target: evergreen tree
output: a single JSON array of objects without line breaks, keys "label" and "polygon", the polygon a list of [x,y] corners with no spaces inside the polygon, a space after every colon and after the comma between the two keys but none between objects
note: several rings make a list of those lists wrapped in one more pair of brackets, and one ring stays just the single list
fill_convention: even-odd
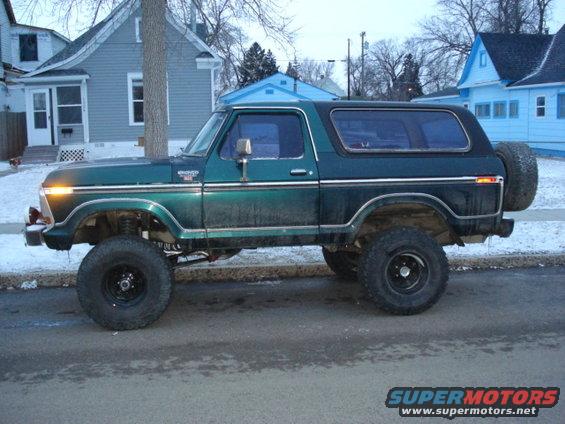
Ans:
[{"label": "evergreen tree", "polygon": [[242,63],[238,68],[240,80],[239,84],[240,88],[261,80],[278,72],[278,67],[273,53],[269,50],[266,53],[257,42],[254,42],[249,49],[245,52]]},{"label": "evergreen tree", "polygon": [[298,65],[297,63],[289,62],[285,73],[290,77],[297,79],[300,79],[299,68],[298,70]]},{"label": "evergreen tree", "polygon": [[397,79],[394,81],[393,88],[397,100],[405,101],[409,101],[416,97],[423,95],[420,79],[420,64],[414,60],[413,55],[409,53],[405,57],[403,63],[401,72]]}]

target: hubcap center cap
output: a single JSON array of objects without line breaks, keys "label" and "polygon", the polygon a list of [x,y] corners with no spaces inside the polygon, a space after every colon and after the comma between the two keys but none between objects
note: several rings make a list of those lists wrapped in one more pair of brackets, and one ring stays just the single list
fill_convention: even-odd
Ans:
[{"label": "hubcap center cap", "polygon": [[407,278],[410,274],[411,271],[409,267],[405,266],[402,266],[400,269],[400,274],[403,278]]}]

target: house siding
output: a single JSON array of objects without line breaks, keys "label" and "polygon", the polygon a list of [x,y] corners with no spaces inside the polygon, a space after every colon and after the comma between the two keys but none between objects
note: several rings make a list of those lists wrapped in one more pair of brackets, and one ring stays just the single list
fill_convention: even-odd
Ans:
[{"label": "house siding", "polygon": [[[488,53],[480,38],[476,40],[477,45],[473,47],[477,50],[477,54],[469,56],[472,60],[466,79],[460,82],[459,87],[466,87],[484,83],[498,81],[500,78]],[[483,51],[486,55],[486,63],[484,67],[480,67],[480,56]]]},{"label": "house siding", "polygon": [[[83,61],[73,67],[84,70],[91,76],[87,81],[90,142],[95,143],[135,141],[144,134],[144,126],[130,126],[129,121],[128,90],[128,73],[142,72],[142,44],[135,40],[135,18],[141,15],[138,9],[110,35],[108,39]],[[187,140],[195,136],[212,111],[211,86],[211,73],[209,69],[197,70],[195,58],[200,52],[178,31],[167,22],[166,36],[167,50],[167,67],[169,102],[169,124],[168,131],[169,139]]]},{"label": "house siding", "polygon": [[[0,39],[1,61],[10,64],[12,63],[10,29],[11,24],[3,3],[2,3],[0,7]],[[3,67],[0,71],[0,77],[3,77]]]},{"label": "house siding", "polygon": [[[39,29],[22,26],[12,26],[10,33],[10,43],[9,47],[11,50],[12,65],[20,69],[27,71],[31,71],[35,69],[50,58],[57,52],[63,48],[66,44],[65,42],[57,37],[53,36],[51,32]],[[22,34],[36,34],[38,42],[38,61],[20,61],[20,45],[19,36]]]}]

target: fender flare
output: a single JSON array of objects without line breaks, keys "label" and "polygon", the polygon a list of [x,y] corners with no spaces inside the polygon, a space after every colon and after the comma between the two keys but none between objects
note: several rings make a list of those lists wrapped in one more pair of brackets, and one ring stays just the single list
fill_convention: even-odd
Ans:
[{"label": "fender flare", "polygon": [[156,202],[147,199],[135,198],[113,198],[111,199],[97,199],[85,202],[78,205],[71,211],[64,221],[55,224],[53,228],[65,229],[66,232],[73,235],[82,223],[90,217],[102,212],[119,211],[127,210],[147,213],[156,218],[165,225],[171,234],[178,239],[187,238],[191,238],[190,234],[204,233],[204,229],[197,229],[193,230],[184,228],[168,209]]}]

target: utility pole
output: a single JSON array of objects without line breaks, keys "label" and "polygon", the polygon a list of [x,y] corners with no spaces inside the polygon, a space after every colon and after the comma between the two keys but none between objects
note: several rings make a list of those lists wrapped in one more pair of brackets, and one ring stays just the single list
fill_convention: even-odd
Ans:
[{"label": "utility pole", "polygon": [[364,98],[365,96],[365,74],[364,70],[365,66],[365,40],[366,32],[364,31],[360,33],[361,39],[361,97]]},{"label": "utility pole", "polygon": [[348,38],[347,68],[347,99],[350,100],[351,98],[351,80],[350,82],[351,76],[351,39]]}]

